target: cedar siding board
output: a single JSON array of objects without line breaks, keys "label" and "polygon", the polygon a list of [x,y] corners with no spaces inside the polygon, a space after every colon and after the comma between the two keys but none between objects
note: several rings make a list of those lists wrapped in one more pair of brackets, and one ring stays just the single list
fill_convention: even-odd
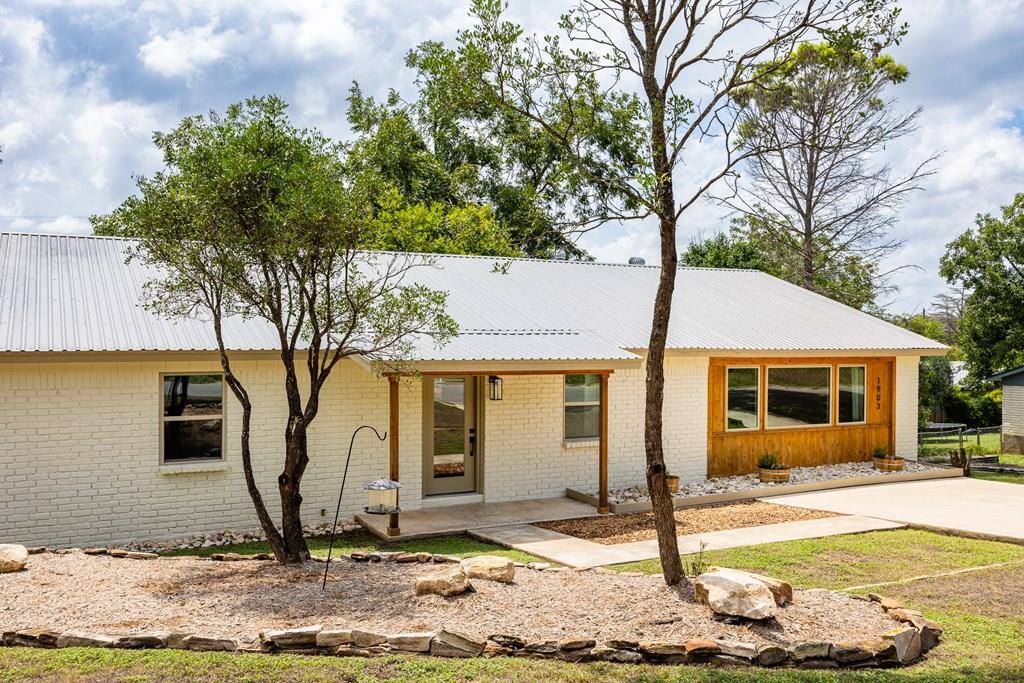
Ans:
[{"label": "cedar siding board", "polygon": [[[799,358],[731,357],[710,359],[708,378],[708,477],[725,476],[756,472],[758,457],[768,451],[776,453],[781,461],[792,467],[870,460],[875,447],[883,447],[894,453],[894,357],[803,357]],[[832,367],[831,425],[826,426],[800,427],[777,429],[765,428],[766,367],[787,366],[828,365]],[[757,430],[731,431],[725,430],[726,392],[726,367],[755,366],[760,367],[759,424]],[[867,395],[866,422],[856,424],[837,424],[838,403],[835,398],[837,394],[838,365],[866,365]]]}]

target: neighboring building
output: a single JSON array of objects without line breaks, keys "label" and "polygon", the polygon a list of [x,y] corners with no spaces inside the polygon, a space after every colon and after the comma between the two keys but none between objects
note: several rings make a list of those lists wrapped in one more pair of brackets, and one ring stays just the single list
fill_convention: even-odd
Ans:
[{"label": "neighboring building", "polygon": [[1024,453],[1024,365],[995,374],[985,381],[999,381],[1002,385],[1002,431],[1001,444],[1003,453],[1018,454]]},{"label": "neighboring building", "polygon": [[[49,545],[117,542],[257,526],[239,463],[237,406],[222,384],[211,326],[195,319],[164,320],[140,306],[144,282],[158,275],[125,258],[128,241],[97,237],[0,234],[0,540]],[[361,423],[396,432],[403,509],[478,501],[487,502],[562,496],[567,488],[598,492],[602,478],[613,488],[644,482],[644,360],[659,269],[653,266],[534,260],[484,257],[438,256],[408,277],[449,293],[449,313],[460,323],[460,336],[441,349],[423,348],[415,360],[420,376],[400,378],[378,376],[367,365],[348,360],[339,366],[325,387],[310,438],[311,463],[303,483],[305,523],[322,522],[333,510],[350,435]],[[876,446],[910,459],[916,458],[918,357],[945,353],[943,345],[757,271],[680,268],[675,293],[665,368],[664,438],[667,467],[685,480],[754,471],[757,457],[769,449],[793,466],[868,459]],[[282,458],[283,390],[275,337],[261,322],[230,320],[224,327],[234,366],[254,398],[252,444],[255,473],[270,508],[276,510],[276,478]],[[342,512],[353,515],[365,503],[361,483],[388,475],[389,447],[363,434],[357,442]],[[492,378],[500,378],[500,400],[491,400]]]}]

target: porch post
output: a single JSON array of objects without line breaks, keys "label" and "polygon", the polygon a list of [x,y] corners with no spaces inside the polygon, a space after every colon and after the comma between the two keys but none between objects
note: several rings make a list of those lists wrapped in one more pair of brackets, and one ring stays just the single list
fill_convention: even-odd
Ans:
[{"label": "porch post", "polygon": [[607,373],[601,373],[600,378],[600,412],[599,435],[599,491],[597,512],[602,514],[610,512],[608,500],[608,385],[609,376]]},{"label": "porch post", "polygon": [[[389,383],[389,470],[389,478],[393,481],[399,481],[399,391],[398,377],[393,375],[388,377]],[[391,513],[389,517],[387,536],[398,536],[400,532],[398,513]]]}]

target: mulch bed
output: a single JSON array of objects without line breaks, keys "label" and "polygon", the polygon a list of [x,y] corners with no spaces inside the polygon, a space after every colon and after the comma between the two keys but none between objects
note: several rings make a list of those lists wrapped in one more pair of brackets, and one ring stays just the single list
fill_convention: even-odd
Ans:
[{"label": "mulch bed", "polygon": [[[745,501],[681,510],[676,510],[675,515],[679,535],[686,535],[788,522],[826,518],[838,516],[829,512],[798,508],[757,501]],[[538,523],[538,527],[603,544],[610,545],[655,539],[656,535],[652,513],[625,514]]]},{"label": "mulch bed", "polygon": [[779,609],[775,620],[731,624],[715,619],[707,607],[694,602],[690,585],[670,589],[657,577],[623,575],[607,571],[538,571],[519,568],[513,585],[473,579],[475,591],[451,598],[414,594],[415,578],[428,570],[423,565],[391,563],[365,564],[342,560],[332,564],[326,592],[321,592],[322,563],[287,568],[267,561],[220,562],[191,558],[132,560],[79,554],[45,554],[30,556],[27,570],[0,576],[0,630],[39,627],[92,630],[111,634],[170,629],[228,637],[250,637],[262,629],[322,624],[326,628],[359,628],[387,633],[450,629],[481,638],[498,633],[511,633],[535,641],[575,636],[680,642],[709,637],[782,646],[805,640],[843,641],[871,637],[893,628],[893,622],[876,605],[847,595],[819,590],[797,591],[794,603]]}]

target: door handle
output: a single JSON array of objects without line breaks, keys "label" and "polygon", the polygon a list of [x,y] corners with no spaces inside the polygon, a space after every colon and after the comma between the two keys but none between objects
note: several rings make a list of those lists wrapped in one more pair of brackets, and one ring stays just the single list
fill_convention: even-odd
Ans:
[{"label": "door handle", "polygon": [[470,451],[469,453],[470,457],[475,457],[475,428],[469,428],[469,437]]}]

